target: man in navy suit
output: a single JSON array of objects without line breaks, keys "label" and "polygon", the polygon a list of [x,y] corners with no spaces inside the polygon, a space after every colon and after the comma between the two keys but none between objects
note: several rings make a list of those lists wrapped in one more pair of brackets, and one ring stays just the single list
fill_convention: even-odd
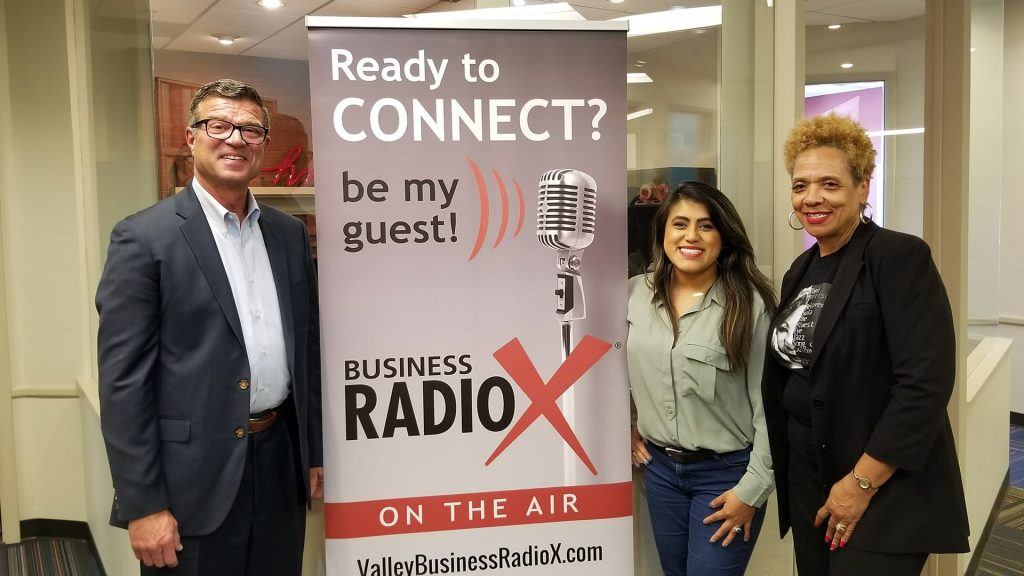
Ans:
[{"label": "man in navy suit", "polygon": [[311,498],[322,498],[323,471],[318,306],[316,275],[307,230],[297,218],[256,202],[247,185],[257,173],[269,138],[269,114],[255,89],[235,80],[220,80],[201,87],[193,99],[186,139],[194,157],[195,177],[180,193],[119,222],[112,231],[107,260],[95,299],[100,316],[98,340],[101,420],[115,492],[110,524],[126,528],[144,574],[237,575],[300,575],[306,510]]}]

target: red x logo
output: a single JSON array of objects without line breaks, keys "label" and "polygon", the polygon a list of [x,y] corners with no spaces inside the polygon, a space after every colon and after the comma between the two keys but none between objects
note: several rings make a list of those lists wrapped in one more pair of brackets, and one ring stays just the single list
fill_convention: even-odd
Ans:
[{"label": "red x logo", "polygon": [[597,474],[596,469],[571,428],[556,404],[557,399],[597,362],[612,347],[609,343],[587,335],[579,343],[546,384],[537,371],[518,339],[514,338],[494,353],[494,357],[530,399],[532,403],[510,430],[486,462],[485,466],[492,462],[541,415],[545,417],[592,473]]}]

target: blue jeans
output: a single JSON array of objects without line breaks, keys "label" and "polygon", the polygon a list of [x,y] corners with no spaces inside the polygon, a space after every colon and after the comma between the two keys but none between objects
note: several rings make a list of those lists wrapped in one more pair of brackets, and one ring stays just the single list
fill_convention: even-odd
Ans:
[{"label": "blue jeans", "polygon": [[694,463],[682,464],[675,462],[664,452],[648,445],[652,460],[645,467],[644,474],[650,518],[664,576],[741,576],[747,566],[764,518],[765,505],[758,509],[752,522],[750,540],[744,543],[742,535],[736,535],[728,547],[721,546],[724,537],[715,544],[709,540],[721,526],[722,520],[705,526],[702,520],[716,511],[709,505],[712,500],[735,486],[745,473],[749,460],[749,449],[718,455],[710,459]]}]

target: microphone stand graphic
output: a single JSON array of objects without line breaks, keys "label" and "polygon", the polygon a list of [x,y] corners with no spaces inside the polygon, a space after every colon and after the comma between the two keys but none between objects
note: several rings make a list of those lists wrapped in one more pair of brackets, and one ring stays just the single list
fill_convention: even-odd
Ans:
[{"label": "microphone stand graphic", "polygon": [[[574,347],[573,322],[586,318],[585,298],[581,273],[583,249],[593,242],[596,220],[596,204],[597,188],[596,181],[586,173],[571,168],[546,171],[539,182],[537,227],[537,236],[541,244],[556,251],[556,301],[555,312],[561,331],[561,356],[563,364]],[[566,486],[576,485],[576,455],[566,443],[563,447],[563,462],[564,482]],[[575,412],[574,391],[570,388],[560,398],[563,415],[570,427],[575,429]]]}]

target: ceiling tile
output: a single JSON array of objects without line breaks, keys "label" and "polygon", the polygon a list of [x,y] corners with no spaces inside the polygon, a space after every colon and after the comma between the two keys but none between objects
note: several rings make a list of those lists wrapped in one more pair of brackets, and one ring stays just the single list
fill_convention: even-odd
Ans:
[{"label": "ceiling tile", "polygon": [[400,7],[415,11],[423,10],[440,2],[437,0],[363,0],[362,3]]},{"label": "ceiling tile", "polygon": [[152,23],[152,33],[154,37],[154,45],[155,43],[155,37],[162,37],[167,39],[171,39],[177,37],[188,29],[189,25],[184,23],[175,23],[159,21],[154,20]]},{"label": "ceiling tile", "polygon": [[166,45],[164,49],[177,51],[198,52],[217,54],[237,55],[243,50],[252,45],[253,41],[244,38],[229,46],[224,46],[220,44],[209,34],[201,34],[191,30],[189,32],[176,38]]},{"label": "ceiling tile", "polygon": [[228,9],[252,11],[256,13],[280,17],[287,17],[291,20],[302,17],[324,4],[328,0],[283,0],[284,4],[281,8],[270,10],[263,8],[257,4],[257,0],[219,0],[216,6],[219,9]]},{"label": "ceiling tile", "polygon": [[281,30],[277,35],[298,36],[306,39],[308,32],[304,20],[298,20],[298,21]]},{"label": "ceiling tile", "polygon": [[865,22],[865,20],[833,15],[826,13],[808,11],[805,16],[805,26],[825,26],[833,24],[850,24],[854,23]]},{"label": "ceiling tile", "polygon": [[832,14],[875,21],[893,21],[906,19],[925,15],[926,0],[902,0],[898,1],[888,0],[859,0],[855,2],[827,10]]},{"label": "ceiling tile", "polygon": [[355,0],[336,0],[330,4],[312,13],[318,16],[372,17],[397,17],[417,11],[407,7],[387,5],[374,2],[363,2]]},{"label": "ceiling tile", "polygon": [[[201,22],[191,27],[184,33],[173,40],[166,48],[172,50],[207,52],[219,54],[238,54],[268,37],[269,33],[256,30],[237,27],[229,30],[218,27],[207,26]],[[234,35],[240,37],[234,44],[227,46],[221,45],[213,36],[221,33]]]},{"label": "ceiling tile", "polygon": [[580,6],[573,4],[574,9],[588,20],[593,21],[608,20],[630,15],[628,13],[612,9],[599,8]]},{"label": "ceiling tile", "polygon": [[829,11],[834,8],[845,5],[852,4],[856,4],[859,0],[806,0],[805,9],[808,11]]},{"label": "ceiling tile", "polygon": [[677,7],[690,8],[721,5],[721,0],[638,0],[634,1],[628,1],[622,4],[614,5],[617,9],[626,11],[632,14],[636,14],[656,12],[670,10]]},{"label": "ceiling tile", "polygon": [[165,48],[165,47],[172,39],[171,37],[153,36],[152,40],[153,50],[160,50]]},{"label": "ceiling tile", "polygon": [[308,41],[303,28],[303,34],[299,36],[293,35],[278,34],[269,38],[263,42],[245,51],[244,56],[250,56],[297,60],[304,61],[308,59]]},{"label": "ceiling tile", "polygon": [[263,13],[256,11],[227,9],[216,7],[205,14],[195,25],[221,32],[245,36],[251,36],[255,34],[262,36],[271,34],[291,24],[297,18],[293,16]]},{"label": "ceiling tile", "polygon": [[210,6],[216,2],[216,0],[152,0],[151,3],[153,20],[157,21],[190,24]]}]

